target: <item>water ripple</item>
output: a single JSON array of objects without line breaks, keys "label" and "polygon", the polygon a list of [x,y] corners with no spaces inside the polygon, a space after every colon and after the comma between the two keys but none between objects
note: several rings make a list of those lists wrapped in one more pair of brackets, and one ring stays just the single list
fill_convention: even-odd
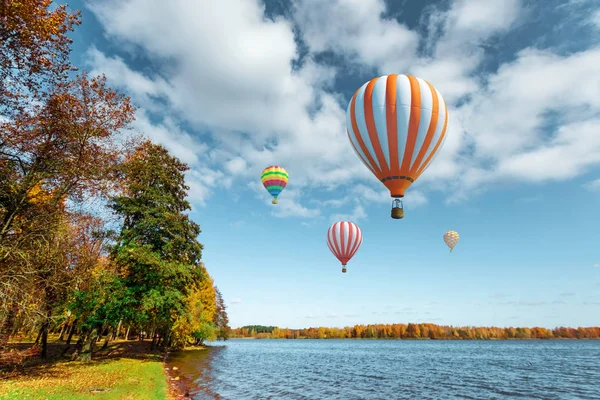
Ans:
[{"label": "water ripple", "polygon": [[400,399],[542,399],[546,400],[579,399],[600,400],[600,341],[410,341],[304,340],[230,340],[224,344],[220,343],[208,350],[175,354],[170,362],[186,380],[195,382],[195,389],[191,393],[195,399],[283,399],[300,400],[323,399],[331,400]]}]

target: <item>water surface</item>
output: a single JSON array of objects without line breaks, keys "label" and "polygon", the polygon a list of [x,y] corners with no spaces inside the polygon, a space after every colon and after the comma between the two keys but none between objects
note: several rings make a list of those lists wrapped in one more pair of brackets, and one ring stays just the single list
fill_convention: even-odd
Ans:
[{"label": "water surface", "polygon": [[388,340],[234,340],[214,342],[211,349],[171,355],[171,365],[177,366],[184,379],[194,383],[195,388],[190,392],[194,399],[344,399],[510,399],[600,399],[600,341],[410,341]]}]

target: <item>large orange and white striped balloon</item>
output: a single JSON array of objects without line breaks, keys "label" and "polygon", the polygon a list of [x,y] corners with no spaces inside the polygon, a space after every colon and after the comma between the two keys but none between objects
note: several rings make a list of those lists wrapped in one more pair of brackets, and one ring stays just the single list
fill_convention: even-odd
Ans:
[{"label": "large orange and white striped balloon", "polygon": [[346,272],[346,265],[355,254],[362,243],[362,232],[358,226],[351,222],[341,221],[342,222],[337,222],[330,226],[327,233],[327,243],[330,250],[342,264],[342,272]]},{"label": "large orange and white striped balloon", "polygon": [[431,163],[445,141],[448,124],[448,110],[440,93],[429,83],[413,76],[392,74],[375,78],[361,86],[353,96],[348,106],[346,114],[348,136],[355,151],[361,160],[367,167],[390,191],[391,197],[402,198],[405,191],[423,172]]}]

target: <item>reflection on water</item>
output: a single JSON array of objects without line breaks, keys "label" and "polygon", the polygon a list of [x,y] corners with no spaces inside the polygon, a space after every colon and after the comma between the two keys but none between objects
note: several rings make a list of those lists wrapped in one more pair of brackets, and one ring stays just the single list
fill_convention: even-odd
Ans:
[{"label": "reflection on water", "polygon": [[375,340],[231,340],[226,342],[212,343],[212,349],[171,355],[170,364],[179,368],[178,373],[196,386],[190,393],[196,399],[332,399],[483,399],[600,399],[600,341],[409,341]]},{"label": "reflection on water", "polygon": [[225,346],[221,346],[214,344],[209,348],[204,350],[195,350],[169,354],[168,363],[170,368],[177,367],[175,375],[179,376],[189,388],[189,393],[192,398],[197,399],[223,399],[220,395],[211,390],[214,378],[214,374],[212,366],[215,358],[219,358],[221,352],[226,349]]}]

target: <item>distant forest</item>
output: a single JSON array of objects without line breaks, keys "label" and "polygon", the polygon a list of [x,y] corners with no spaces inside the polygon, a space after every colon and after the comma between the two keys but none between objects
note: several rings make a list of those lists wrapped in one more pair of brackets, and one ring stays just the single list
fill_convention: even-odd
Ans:
[{"label": "distant forest", "polygon": [[581,327],[577,328],[561,327],[550,329],[539,327],[526,328],[520,327],[501,328],[497,327],[463,327],[443,326],[427,323],[417,324],[410,323],[406,324],[390,324],[356,325],[343,328],[332,328],[322,327],[302,329],[289,329],[272,326],[250,325],[234,329],[231,338],[284,339],[423,339],[446,340],[482,340],[505,339],[600,339],[600,327]]}]

